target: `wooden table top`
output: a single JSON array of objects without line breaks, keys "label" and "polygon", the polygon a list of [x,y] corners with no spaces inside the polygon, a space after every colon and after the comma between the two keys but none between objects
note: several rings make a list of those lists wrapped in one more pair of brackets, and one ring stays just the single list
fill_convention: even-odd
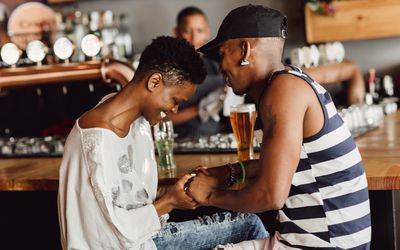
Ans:
[{"label": "wooden table top", "polygon": [[[386,117],[385,118],[380,128],[367,133],[356,140],[362,156],[370,190],[400,190],[400,111]],[[33,191],[37,190],[46,191],[55,191],[58,187],[58,173],[61,158],[17,158],[13,159],[0,159],[0,190],[4,190],[15,191],[19,190],[26,191]],[[177,154],[175,156],[178,168],[178,175],[184,174],[200,164],[208,166],[215,166],[236,161],[236,154]]]}]

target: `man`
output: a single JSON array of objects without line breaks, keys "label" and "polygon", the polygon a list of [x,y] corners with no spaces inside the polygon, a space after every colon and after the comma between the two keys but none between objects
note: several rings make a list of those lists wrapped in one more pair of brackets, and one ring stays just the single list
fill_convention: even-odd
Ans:
[{"label": "man", "polygon": [[[282,65],[281,60],[285,39],[287,35],[287,19],[283,14],[276,10],[261,6],[248,5],[240,7],[230,12],[221,24],[216,38],[198,50],[220,60],[220,67],[228,85],[232,87],[235,93],[242,95],[246,93],[258,104],[258,116],[261,120],[263,134],[257,133],[262,141],[259,160],[254,160],[232,164],[215,168],[204,168],[190,183],[189,194],[202,205],[213,206],[236,211],[249,212],[259,212],[278,209],[278,229],[274,236],[260,241],[243,242],[237,245],[226,246],[226,248],[243,249],[369,249],[371,234],[369,201],[367,183],[359,152],[350,133],[337,112],[328,92],[299,69]],[[228,186],[246,176],[250,178],[247,185],[243,189],[235,191],[225,190],[223,186]]]},{"label": "man", "polygon": [[[196,137],[204,135],[213,135],[220,132],[219,113],[222,107],[222,101],[224,81],[219,71],[217,62],[205,56],[202,58],[207,72],[207,76],[203,83],[199,85],[193,96],[187,101],[181,103],[179,111],[175,114],[171,114],[170,117],[174,124],[175,130],[178,134],[180,138],[191,137]],[[177,19],[177,25],[174,31],[176,37],[185,39],[197,49],[206,43],[210,35],[210,31],[207,19],[205,13],[200,9],[196,7],[187,7],[179,12]]]},{"label": "man", "polygon": [[58,202],[62,245],[63,249],[156,249],[198,249],[211,248],[222,242],[237,241],[264,237],[266,232],[259,218],[255,215],[222,213],[216,215],[211,219],[202,219],[177,223],[165,223],[167,214],[174,209],[196,209],[197,203],[185,194],[183,185],[191,175],[185,175],[174,185],[156,199],[157,181],[157,169],[150,126],[158,123],[165,114],[176,112],[179,103],[187,99],[194,93],[196,86],[204,80],[205,74],[202,61],[191,45],[184,40],[168,37],[158,37],[143,52],[133,79],[119,93],[106,96],[99,105],[82,115],[76,122],[67,139],[60,171],[59,193]]}]

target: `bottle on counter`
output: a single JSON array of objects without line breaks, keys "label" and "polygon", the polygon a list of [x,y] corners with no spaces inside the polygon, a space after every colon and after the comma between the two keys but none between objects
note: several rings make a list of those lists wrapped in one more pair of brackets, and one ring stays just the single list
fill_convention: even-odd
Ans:
[{"label": "bottle on counter", "polygon": [[115,38],[116,38],[118,34],[118,30],[114,22],[114,16],[115,16],[113,12],[109,10],[107,10],[102,12],[102,23],[101,36],[103,44],[102,47],[101,56],[104,57],[110,56],[117,59],[121,59],[121,57],[118,53],[118,49],[115,43]]},{"label": "bottle on counter", "polygon": [[64,22],[64,18],[62,14],[63,13],[57,12],[55,15],[55,27],[56,31],[52,34],[52,42],[53,46],[55,42],[58,38],[62,37],[64,37],[67,35],[66,32],[66,22]]},{"label": "bottle on counter", "polygon": [[368,82],[367,80],[368,86],[368,94],[372,97],[373,103],[379,103],[381,99],[380,94],[381,89],[380,84],[380,80],[377,76],[376,78],[376,70],[372,68],[368,70]]},{"label": "bottle on counter", "polygon": [[84,36],[88,33],[88,18],[87,14],[83,14],[79,11],[75,11],[73,17],[73,23],[72,21],[73,27],[72,32],[70,35],[70,37],[73,42],[77,48],[75,51],[74,55],[72,57],[72,61],[78,62],[82,62],[85,61],[85,54],[82,52],[81,47],[81,41]]},{"label": "bottle on counter", "polygon": [[126,15],[124,14],[120,14],[119,17],[119,31],[117,36],[115,40],[116,45],[118,49],[118,52],[122,57],[132,59],[134,55],[132,37],[128,29],[128,27],[126,23]]}]

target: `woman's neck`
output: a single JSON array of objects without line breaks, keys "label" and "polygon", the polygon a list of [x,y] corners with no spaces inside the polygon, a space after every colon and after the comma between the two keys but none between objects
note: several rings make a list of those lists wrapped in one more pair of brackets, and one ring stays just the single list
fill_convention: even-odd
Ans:
[{"label": "woman's neck", "polygon": [[101,112],[102,116],[109,125],[112,130],[117,134],[121,136],[127,134],[132,123],[141,116],[140,104],[140,85],[131,83],[123,87],[122,91],[115,96],[109,101],[100,106],[98,111]]}]

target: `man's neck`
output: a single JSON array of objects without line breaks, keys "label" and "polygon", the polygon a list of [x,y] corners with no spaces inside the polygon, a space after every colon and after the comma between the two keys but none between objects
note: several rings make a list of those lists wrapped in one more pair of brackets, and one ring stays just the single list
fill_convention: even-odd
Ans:
[{"label": "man's neck", "polygon": [[285,69],[284,65],[280,62],[267,67],[267,69],[264,73],[262,77],[259,77],[259,79],[255,81],[251,88],[247,93],[255,103],[259,103],[259,100],[264,93],[273,75],[276,71],[279,71]]}]

